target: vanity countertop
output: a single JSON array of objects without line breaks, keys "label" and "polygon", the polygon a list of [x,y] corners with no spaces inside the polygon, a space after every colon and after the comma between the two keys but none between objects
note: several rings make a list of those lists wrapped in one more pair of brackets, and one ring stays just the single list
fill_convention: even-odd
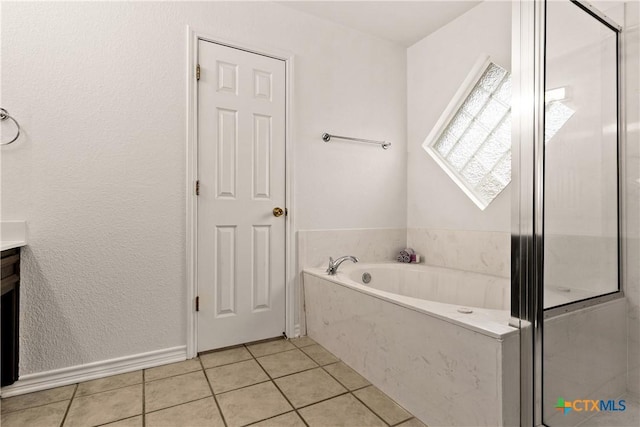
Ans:
[{"label": "vanity countertop", "polygon": [[0,251],[3,251],[20,247],[26,246],[26,241],[22,240],[23,241],[2,241],[0,247]]},{"label": "vanity countertop", "polygon": [[28,245],[27,244],[26,231],[26,221],[2,221],[0,224],[0,235],[2,239],[0,243],[0,250],[2,251],[16,248]]}]

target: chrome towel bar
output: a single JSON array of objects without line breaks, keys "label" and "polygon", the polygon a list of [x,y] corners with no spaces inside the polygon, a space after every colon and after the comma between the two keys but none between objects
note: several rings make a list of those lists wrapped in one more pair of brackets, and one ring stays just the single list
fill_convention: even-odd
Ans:
[{"label": "chrome towel bar", "polygon": [[334,135],[327,133],[322,133],[322,140],[326,142],[330,142],[332,138],[354,141],[372,144],[380,145],[383,149],[387,149],[391,146],[391,142],[372,140],[358,138],[342,136]]},{"label": "chrome towel bar", "polygon": [[16,119],[15,119],[9,114],[7,110],[0,108],[0,121],[5,121],[3,120],[9,119],[14,122],[15,125],[17,130],[16,134],[14,138],[7,142],[0,143],[0,145],[8,145],[14,142],[19,138],[20,134],[20,126]]}]

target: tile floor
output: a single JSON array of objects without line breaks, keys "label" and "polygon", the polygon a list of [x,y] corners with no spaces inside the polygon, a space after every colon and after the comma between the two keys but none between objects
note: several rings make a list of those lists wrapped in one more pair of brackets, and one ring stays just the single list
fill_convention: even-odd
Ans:
[{"label": "tile floor", "polygon": [[4,399],[1,403],[1,427],[95,426],[104,425],[115,427],[165,426],[275,426],[382,426],[425,427],[423,424],[325,349],[307,337],[297,339],[268,341],[205,354],[192,360]]}]

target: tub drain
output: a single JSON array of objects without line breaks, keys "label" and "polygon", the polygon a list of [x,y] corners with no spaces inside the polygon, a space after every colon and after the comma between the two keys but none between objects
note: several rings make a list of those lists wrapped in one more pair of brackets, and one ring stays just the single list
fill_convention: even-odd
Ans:
[{"label": "tub drain", "polygon": [[371,279],[372,278],[370,273],[366,272],[362,275],[362,281],[365,285],[366,284],[370,283]]},{"label": "tub drain", "polygon": [[473,313],[473,310],[469,308],[463,307],[461,307],[456,310],[459,312],[465,314],[469,314]]}]

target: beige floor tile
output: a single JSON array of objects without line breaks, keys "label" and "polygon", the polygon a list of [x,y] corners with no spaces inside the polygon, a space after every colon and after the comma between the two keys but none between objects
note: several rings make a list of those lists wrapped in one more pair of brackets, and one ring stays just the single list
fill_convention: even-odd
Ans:
[{"label": "beige floor tile", "polygon": [[146,369],[144,375],[145,381],[153,381],[159,379],[183,374],[200,370],[202,369],[198,358],[194,358],[182,362],[174,363],[157,367]]},{"label": "beige floor tile", "polygon": [[299,348],[317,344],[316,342],[307,336],[302,336],[302,337],[290,339],[289,341]]},{"label": "beige floor tile", "polygon": [[391,425],[399,423],[413,417],[409,413],[374,386],[369,386],[369,387],[362,389],[353,392],[355,396],[363,402],[379,416],[385,421]]},{"label": "beige floor tile", "polygon": [[246,348],[244,346],[201,355],[199,356],[205,369],[252,359],[252,356]]},{"label": "beige floor tile", "polygon": [[111,423],[102,425],[104,427],[143,427],[143,419],[141,415],[133,417],[128,418]]},{"label": "beige floor tile", "polygon": [[134,372],[122,374],[85,382],[78,384],[78,388],[76,392],[76,396],[81,396],[106,391],[112,390],[128,386],[142,383],[142,371],[136,371]]},{"label": "beige floor tile", "polygon": [[341,426],[350,427],[361,427],[378,426],[383,427],[387,425],[358,400],[350,394],[345,394],[329,400],[325,401],[303,408],[299,410],[300,414],[311,427]]},{"label": "beige floor tile", "polygon": [[397,426],[399,427],[427,427],[426,425],[416,418],[413,418],[409,420],[402,423]]},{"label": "beige floor tile", "polygon": [[258,361],[271,377],[274,378],[290,374],[317,367],[316,363],[298,349],[274,354],[262,357],[257,359]]},{"label": "beige floor tile", "polygon": [[270,380],[268,376],[254,359],[214,368],[206,370],[206,374],[214,392],[217,394],[262,382]]},{"label": "beige floor tile", "polygon": [[290,412],[285,414],[256,423],[251,425],[251,427],[306,427],[306,426],[300,417],[294,412]]},{"label": "beige floor tile", "polygon": [[1,403],[1,410],[3,414],[14,411],[39,406],[64,400],[69,400],[72,398],[76,385],[72,385],[46,390],[3,399]]},{"label": "beige floor tile", "polygon": [[3,412],[0,419],[0,425],[3,427],[59,427],[64,417],[69,401],[62,401],[54,403],[6,413]]},{"label": "beige floor tile", "polygon": [[354,370],[342,362],[337,363],[324,366],[324,369],[335,378],[344,386],[351,390],[358,389],[370,385],[368,381]]},{"label": "beige floor tile", "polygon": [[259,384],[221,394],[217,396],[222,412],[229,427],[232,427],[245,425],[291,411],[293,409],[271,381]]},{"label": "beige floor tile", "polygon": [[334,363],[339,361],[339,359],[321,346],[317,344],[301,348],[301,350],[314,360],[317,364],[324,365]]},{"label": "beige floor tile", "polygon": [[203,427],[207,426],[216,427],[224,427],[224,423],[215,402],[213,397],[207,398],[184,404],[146,414],[146,427]]},{"label": "beige floor tile", "polygon": [[203,371],[199,371],[167,378],[155,381],[145,383],[145,411],[149,412],[200,399],[211,395],[211,391],[208,384]]},{"label": "beige floor tile", "polygon": [[252,353],[254,357],[258,358],[259,357],[294,349],[297,348],[292,344],[288,340],[280,339],[281,340],[276,340],[247,346],[248,350]]},{"label": "beige floor tile", "polygon": [[348,391],[321,368],[317,368],[281,378],[275,380],[276,384],[293,405],[297,408],[321,401]]},{"label": "beige floor tile", "polygon": [[99,425],[134,416],[142,413],[142,385],[135,385],[118,389],[74,398],[71,404],[64,426],[66,427],[81,426],[85,427]]}]

